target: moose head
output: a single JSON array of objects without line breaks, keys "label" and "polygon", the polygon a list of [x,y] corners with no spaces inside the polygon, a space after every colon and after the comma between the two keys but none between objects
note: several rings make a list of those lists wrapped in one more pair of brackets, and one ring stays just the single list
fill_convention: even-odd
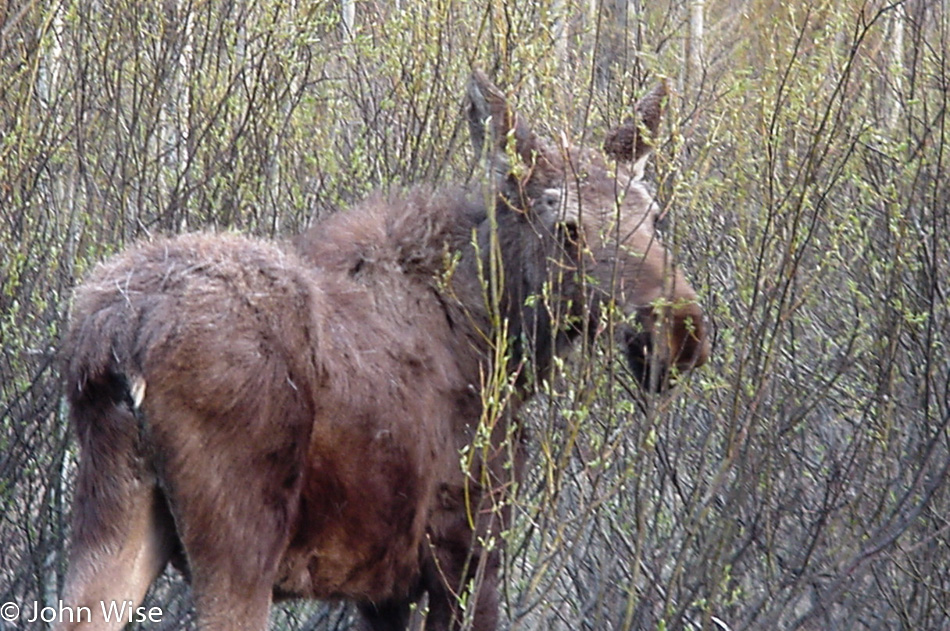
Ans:
[{"label": "moose head", "polygon": [[[496,177],[499,220],[534,222],[538,231],[552,236],[534,257],[537,268],[550,269],[553,260],[560,275],[566,266],[574,267],[576,292],[566,291],[562,281],[553,303],[545,303],[546,318],[533,313],[525,316],[526,333],[539,364],[546,365],[559,340],[567,341],[581,330],[596,334],[606,307],[616,308],[622,318],[615,331],[638,383],[650,390],[664,389],[673,375],[702,365],[709,355],[710,345],[697,296],[659,238],[655,227],[661,210],[643,181],[645,166],[651,156],[668,95],[666,82],[661,83],[638,102],[635,115],[607,134],[602,151],[570,145],[564,137],[553,143],[538,136],[510,105],[502,92],[480,71],[474,71],[470,84],[468,114],[472,143],[476,153],[484,155]],[[549,330],[547,319],[559,319],[558,312],[574,318],[562,332]],[[527,298],[524,287],[508,288],[512,300]],[[515,254],[530,258],[528,246]],[[554,349],[547,338],[555,339]]]}]

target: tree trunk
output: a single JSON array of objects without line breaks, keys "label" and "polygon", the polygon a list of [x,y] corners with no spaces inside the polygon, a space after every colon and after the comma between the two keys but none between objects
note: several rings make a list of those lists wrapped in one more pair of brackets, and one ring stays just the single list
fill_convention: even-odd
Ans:
[{"label": "tree trunk", "polygon": [[684,81],[684,88],[691,91],[698,90],[703,76],[703,67],[704,49],[703,45],[704,31],[704,0],[690,0],[689,7],[688,33],[686,44],[686,67]]},{"label": "tree trunk", "polygon": [[894,130],[898,125],[901,108],[903,89],[903,76],[904,72],[903,53],[905,10],[904,5],[898,5],[894,9],[890,19],[890,30],[889,47],[887,51],[888,75],[891,89],[887,91],[888,96],[886,105],[887,125],[889,129]]},{"label": "tree trunk", "polygon": [[355,28],[355,0],[341,0],[341,22],[344,38],[348,39],[352,37],[354,26]]}]

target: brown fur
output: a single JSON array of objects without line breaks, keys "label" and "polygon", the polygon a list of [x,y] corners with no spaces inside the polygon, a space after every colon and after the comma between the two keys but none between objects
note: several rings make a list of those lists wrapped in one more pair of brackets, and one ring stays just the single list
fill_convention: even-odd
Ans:
[{"label": "brown fur", "polygon": [[[369,630],[405,629],[412,602],[429,593],[428,630],[456,629],[461,619],[456,595],[476,580],[473,629],[496,629],[498,550],[485,551],[476,541],[498,536],[508,515],[502,499],[523,468],[523,436],[512,415],[554,358],[582,333],[595,334],[603,305],[614,301],[633,319],[617,333],[642,384],[662,388],[673,366],[683,371],[704,362],[709,348],[695,294],[652,234],[652,200],[634,175],[615,173],[598,153],[581,150],[552,151],[526,128],[483,74],[475,74],[470,92],[473,141],[480,151],[490,139],[492,160],[501,175],[492,209],[461,194],[420,189],[389,198],[378,197],[318,224],[290,246],[233,235],[195,234],[140,244],[100,266],[76,292],[72,325],[64,343],[64,373],[72,419],[82,451],[77,485],[67,604],[90,606],[97,615],[99,600],[141,600],[149,584],[170,560],[184,570],[192,584],[202,629],[264,629],[273,597],[343,598],[358,602]],[[481,400],[498,338],[497,318],[505,323],[512,350],[503,371],[515,379],[517,397],[498,418],[487,416]],[[516,176],[504,167],[505,127],[519,124],[515,140],[528,175]],[[504,279],[487,274],[495,241]],[[660,108],[651,105],[645,123],[655,134]],[[496,319],[486,298],[485,277],[498,300]],[[471,445],[480,426],[490,439],[478,449]]]}]

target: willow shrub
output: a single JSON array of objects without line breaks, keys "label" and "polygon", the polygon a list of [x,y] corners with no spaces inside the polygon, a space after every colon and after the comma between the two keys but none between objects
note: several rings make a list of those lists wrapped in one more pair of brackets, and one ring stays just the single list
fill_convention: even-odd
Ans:
[{"label": "willow shrub", "polygon": [[[470,67],[487,68],[540,130],[590,145],[625,115],[632,100],[661,74],[678,85],[651,177],[670,212],[664,236],[701,295],[716,334],[713,359],[667,394],[644,397],[609,344],[570,357],[524,415],[532,436],[530,474],[513,499],[516,520],[506,536],[504,618],[512,629],[696,629],[943,628],[949,618],[948,362],[946,118],[948,14],[940,3],[707,1],[704,74],[691,85],[682,85],[687,3],[471,2],[429,1],[356,5],[356,29],[344,33],[335,3],[34,3],[0,15],[0,342],[0,601],[54,602],[63,576],[74,448],[68,440],[55,356],[72,286],[92,264],[140,236],[197,229],[237,230],[278,237],[293,234],[325,214],[341,211],[375,188],[478,179],[461,112]],[[345,607],[295,602],[275,613],[275,628],[345,629],[351,619]],[[168,629],[190,621],[187,589],[171,570],[149,598],[164,609]]]}]

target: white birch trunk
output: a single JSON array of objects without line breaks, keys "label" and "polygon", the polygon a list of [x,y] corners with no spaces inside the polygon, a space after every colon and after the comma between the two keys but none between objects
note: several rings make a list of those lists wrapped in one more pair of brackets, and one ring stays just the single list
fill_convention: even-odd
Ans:
[{"label": "white birch trunk", "polygon": [[[270,141],[269,156],[266,171],[266,186],[268,193],[267,205],[269,205],[271,212],[270,230],[272,235],[275,236],[281,233],[281,215],[280,210],[283,206],[279,202],[282,197],[281,193],[282,177],[280,155],[283,123],[274,125],[274,131]],[[293,98],[300,88],[300,77],[295,67],[289,78],[290,86],[286,92],[286,96],[280,104],[280,121],[287,121],[291,112]],[[298,2],[293,0],[291,4],[291,12],[296,14],[298,7]]]},{"label": "white birch trunk", "polygon": [[[187,0],[176,0],[166,5],[166,20],[173,26],[173,30],[165,45],[177,50],[177,56],[169,78],[165,98],[160,111],[159,146],[162,153],[159,157],[160,170],[159,179],[162,206],[168,206],[185,176],[189,162],[191,88],[190,82],[193,76],[193,21]],[[183,208],[178,211],[180,215],[179,230],[187,231],[187,213]],[[179,197],[177,203],[183,203]]]},{"label": "white birch trunk", "polygon": [[[184,0],[178,0],[178,5],[180,24],[181,51],[176,68],[174,90],[176,123],[174,127],[177,135],[175,147],[171,157],[175,166],[176,185],[180,187],[182,182],[186,179],[190,161],[191,115],[191,82],[194,75],[194,58],[193,33],[194,21],[189,8],[192,4]],[[182,208],[181,231],[186,230],[187,209]]]},{"label": "white birch trunk", "polygon": [[355,26],[355,0],[341,0],[341,19],[343,34],[345,39],[350,39],[353,34],[353,30]]},{"label": "white birch trunk", "polygon": [[[50,8],[54,13],[50,22],[50,27],[44,38],[49,44],[40,60],[35,86],[38,101],[46,111],[46,115],[53,118],[55,128],[67,127],[64,112],[70,112],[72,104],[64,101],[69,97],[63,89],[64,79],[69,70],[69,60],[64,53],[63,46],[66,30],[63,14],[69,9],[63,3]],[[58,169],[51,169],[48,192],[57,228],[63,230],[66,265],[69,275],[73,275],[73,264],[78,243],[78,233],[77,167],[71,160]]]},{"label": "white birch trunk", "polygon": [[904,5],[899,5],[894,8],[890,21],[890,39],[887,53],[888,59],[888,74],[890,81],[890,89],[888,93],[887,112],[887,122],[888,128],[893,130],[897,127],[901,110],[902,97],[904,90],[903,82],[904,66],[903,60],[905,9]]},{"label": "white birch trunk", "polygon": [[686,45],[686,67],[684,83],[686,88],[690,90],[698,89],[703,72],[704,47],[703,43],[704,35],[704,0],[690,0],[689,5],[688,35]]},{"label": "white birch trunk", "polygon": [[552,10],[555,16],[554,28],[555,46],[555,56],[558,70],[561,71],[567,69],[568,55],[569,19],[569,8],[564,0],[555,0],[552,4]]},{"label": "white birch trunk", "polygon": [[35,87],[36,94],[41,104],[46,107],[51,107],[57,95],[63,69],[63,53],[62,42],[64,34],[63,5],[58,5],[51,9],[55,12],[50,24],[50,28],[46,36],[48,38],[49,44],[44,55],[42,56],[37,72]]}]

